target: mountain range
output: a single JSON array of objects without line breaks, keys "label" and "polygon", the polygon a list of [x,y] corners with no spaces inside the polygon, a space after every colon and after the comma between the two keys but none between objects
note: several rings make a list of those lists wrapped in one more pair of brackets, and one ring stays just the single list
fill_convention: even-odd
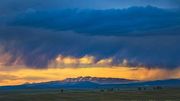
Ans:
[{"label": "mountain range", "polygon": [[173,79],[163,80],[147,81],[143,81],[133,80],[117,78],[104,78],[92,77],[88,76],[86,77],[69,78],[59,81],[54,81],[38,83],[29,83],[20,85],[12,86],[2,86],[1,85],[0,90],[4,90],[21,89],[40,89],[55,88],[72,89],[91,89],[108,88],[121,88],[138,87],[147,86],[151,87],[155,86],[172,87],[179,87],[180,85],[180,79]]},{"label": "mountain range", "polygon": [[84,77],[80,76],[82,77],[72,78],[68,78],[64,80],[63,80],[60,82],[68,83],[83,82],[90,82],[100,84],[125,84],[134,82],[138,82],[138,80],[123,79],[121,78],[109,78],[95,77],[88,76]]}]

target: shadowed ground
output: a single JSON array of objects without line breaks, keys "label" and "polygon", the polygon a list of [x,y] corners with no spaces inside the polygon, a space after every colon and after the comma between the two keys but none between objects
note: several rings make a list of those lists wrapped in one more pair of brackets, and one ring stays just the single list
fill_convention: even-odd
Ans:
[{"label": "shadowed ground", "polygon": [[180,88],[175,88],[171,89],[166,89],[154,91],[153,90],[145,91],[129,90],[111,91],[105,91],[103,92],[99,90],[89,90],[83,91],[85,90],[64,90],[64,92],[62,94],[60,89],[54,89],[32,90],[34,89],[22,90],[4,91],[0,91],[0,101],[180,101]]}]

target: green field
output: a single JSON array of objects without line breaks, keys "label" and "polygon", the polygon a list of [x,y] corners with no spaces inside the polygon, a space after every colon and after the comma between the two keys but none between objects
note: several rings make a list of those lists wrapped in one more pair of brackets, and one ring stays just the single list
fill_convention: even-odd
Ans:
[{"label": "green field", "polygon": [[23,90],[18,90],[0,91],[0,101],[180,101],[180,89],[178,88],[174,88],[172,89],[166,89],[154,91],[152,90],[146,91],[128,90],[110,91],[106,91],[102,92],[99,90],[64,90],[64,91],[62,94],[59,89],[53,89],[35,90],[31,89]]}]

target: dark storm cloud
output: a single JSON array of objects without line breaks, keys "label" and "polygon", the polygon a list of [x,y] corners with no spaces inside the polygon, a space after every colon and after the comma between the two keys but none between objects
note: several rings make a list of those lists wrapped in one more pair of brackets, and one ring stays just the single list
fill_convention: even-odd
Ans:
[{"label": "dark storm cloud", "polygon": [[130,66],[134,66],[143,65],[149,67],[175,68],[179,66],[180,56],[179,54],[180,48],[178,44],[179,42],[180,36],[159,36],[155,37],[151,36],[137,37],[119,37],[97,36],[85,36],[70,32],[56,32],[48,30],[42,29],[29,28],[19,27],[7,27],[1,30],[0,39],[1,45],[5,46],[4,52],[10,54],[12,58],[9,61],[7,65],[14,65],[15,61],[18,66],[18,58],[24,61],[24,65],[31,67],[47,67],[49,61],[53,60],[60,54],[64,56],[68,56],[81,57],[86,55],[90,55],[94,56],[98,59],[101,59],[109,57],[113,57],[115,63],[121,63],[124,59],[128,60]]},{"label": "dark storm cloud", "polygon": [[[180,8],[180,0],[173,0],[173,2],[171,2],[173,6],[177,8]],[[172,1],[172,0],[171,0]]]},{"label": "dark storm cloud", "polygon": [[[114,4],[125,5],[128,7],[132,5],[130,0],[125,1],[111,0],[105,0],[102,5],[100,0],[96,0],[97,3],[88,5],[90,1],[77,2],[77,0],[73,0],[69,4],[70,0],[57,0],[53,1],[45,0],[8,0],[6,1],[0,1],[0,10],[1,14],[0,18],[0,65],[24,65],[30,68],[43,68],[48,67],[49,62],[55,59],[58,55],[78,57],[82,57],[86,55],[90,55],[94,56],[98,59],[102,59],[110,57],[114,58],[114,65],[121,63],[124,59],[128,60],[128,65],[133,66],[143,65],[148,67],[173,68],[179,67],[180,63],[180,49],[179,45],[180,41],[180,14],[178,10],[160,9],[152,6],[140,7],[131,7],[127,9],[118,9],[100,10],[82,9],[85,8],[95,8],[99,7],[102,8],[109,4],[109,8],[116,8]],[[164,1],[165,0],[148,0],[149,4],[160,7],[165,7],[174,6],[179,4],[168,0]],[[146,0],[132,0],[135,6],[144,6]],[[72,8],[70,9],[58,9],[61,8],[67,8]],[[82,8],[80,9],[72,9],[74,8]]]},{"label": "dark storm cloud", "polygon": [[[86,39],[81,38],[81,36],[75,36],[69,32],[56,32],[45,30],[39,29],[35,29],[20,27],[4,27],[0,29],[1,32],[0,37],[1,44],[3,47],[2,51],[3,50],[2,54],[5,53],[9,53],[11,57],[8,64],[7,62],[6,65],[10,65],[14,63],[20,56],[20,59],[24,61],[26,65],[31,66],[42,67],[47,65],[50,60],[54,58],[60,53],[67,52],[63,54],[70,54],[74,51],[78,52],[77,51],[75,48],[79,45],[81,46],[84,44],[83,43],[78,41],[78,39],[79,37],[82,41]],[[69,49],[73,49],[73,51],[69,51]]]},{"label": "dark storm cloud", "polygon": [[180,29],[179,31],[180,23],[180,15],[179,11],[168,10],[160,9],[155,7],[149,6],[145,7],[132,7],[127,9],[117,10],[113,9],[107,10],[81,10],[75,9],[59,10],[39,11],[33,12],[29,12],[22,14],[18,15],[11,23],[10,21],[10,25],[16,25],[34,27],[50,29],[62,31],[66,31],[70,30],[79,33],[85,33],[88,35],[98,35],[103,36],[101,35],[114,36],[142,36],[163,35],[179,35]]},{"label": "dark storm cloud", "polygon": [[179,0],[52,0],[54,1],[50,0],[1,0],[0,3],[0,14],[5,14],[14,13],[12,14],[19,12],[29,9],[53,9],[70,8],[88,8],[101,9],[118,8],[125,8],[133,6],[145,6],[150,5],[162,8],[175,8],[179,7],[180,3]]}]

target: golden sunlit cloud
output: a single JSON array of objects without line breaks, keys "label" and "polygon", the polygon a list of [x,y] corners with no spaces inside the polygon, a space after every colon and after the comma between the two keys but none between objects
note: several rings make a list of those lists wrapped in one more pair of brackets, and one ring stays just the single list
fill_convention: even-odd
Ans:
[{"label": "golden sunlit cloud", "polygon": [[[121,67],[130,67],[129,65],[129,61],[127,59],[123,59],[120,61],[113,61],[116,60],[112,57],[98,59],[94,56],[86,55],[82,57],[78,58],[76,57],[68,56],[58,55],[56,58],[50,61],[48,67],[51,68],[58,68],[62,67],[60,68],[73,67],[84,67],[82,68],[87,67],[114,67],[112,66]],[[137,65],[137,66],[141,66],[139,65],[141,64]]]},{"label": "golden sunlit cloud", "polygon": [[1,70],[0,75],[6,76],[6,79],[2,78],[0,78],[0,85],[15,85],[22,84],[28,82],[30,83],[35,82],[42,82],[58,80],[62,80],[66,78],[83,76],[102,77],[124,78],[128,79],[147,80],[169,79],[172,78],[180,78],[180,68],[172,70],[160,69],[157,68],[153,69],[149,69],[141,67],[137,68],[121,67],[114,67],[110,68],[100,67],[87,67],[85,68],[56,68],[42,69],[36,70],[38,69],[30,69],[26,68],[15,71],[2,71]]},{"label": "golden sunlit cloud", "polygon": [[4,54],[0,59],[1,64],[0,69],[0,85],[15,85],[22,84],[28,82],[28,83],[39,82],[44,82],[51,81],[62,80],[66,78],[70,78],[82,76],[102,77],[121,78],[129,79],[142,80],[154,80],[165,79],[176,78],[180,78],[180,68],[173,69],[167,70],[169,69],[157,68],[149,68],[140,66],[134,67],[132,67],[128,66],[128,60],[124,59],[122,62],[117,65],[113,65],[113,58],[107,58],[98,60],[93,56],[88,56],[88,55],[78,58],[73,57],[69,56],[65,57],[66,56],[59,55],[53,60],[49,62],[48,69],[47,67],[42,69],[32,69],[32,67],[27,67],[24,65],[16,65],[20,63],[23,64],[23,62],[21,58],[17,58],[13,66],[4,66],[4,62],[5,64],[7,60],[11,58],[9,54]]},{"label": "golden sunlit cloud", "polygon": [[70,65],[83,64],[93,64],[95,60],[95,57],[91,56],[86,56],[79,58],[71,57],[69,56],[65,57],[61,55],[59,55],[55,60],[56,63],[60,65]]},{"label": "golden sunlit cloud", "polygon": [[77,67],[92,66],[108,66],[112,64],[113,60],[112,58],[102,59],[98,61],[95,60],[97,59],[93,56],[90,56],[86,55],[80,58],[77,58],[69,56],[65,57],[61,55],[58,55],[55,59],[50,62],[48,67]]}]

